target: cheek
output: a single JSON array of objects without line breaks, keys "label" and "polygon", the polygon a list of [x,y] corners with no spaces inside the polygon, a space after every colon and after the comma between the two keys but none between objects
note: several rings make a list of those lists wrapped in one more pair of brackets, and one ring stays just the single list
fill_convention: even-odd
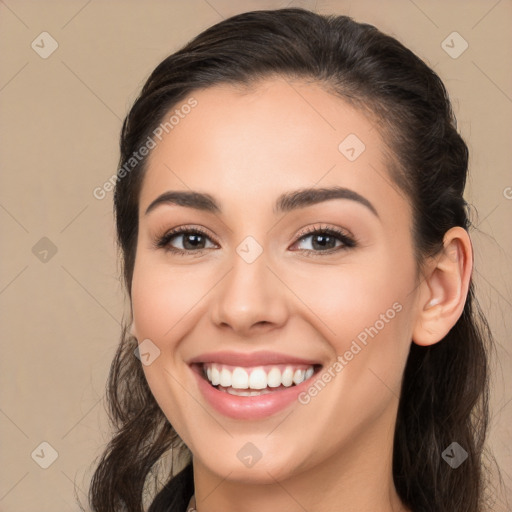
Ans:
[{"label": "cheek", "polygon": [[[309,278],[305,275],[295,281],[299,287],[297,292],[302,297],[307,297],[306,303],[316,319],[314,323],[324,338],[332,355],[332,362],[324,371],[329,374],[324,376],[330,391],[326,394],[333,403],[344,404],[340,408],[333,411],[325,418],[325,424],[336,424],[344,418],[347,410],[352,411],[355,423],[361,425],[374,420],[400,395],[400,386],[412,336],[411,320],[413,294],[409,293],[414,285],[415,267],[412,258],[399,260],[390,253],[360,265],[325,268],[316,273],[313,287],[310,270]],[[317,385],[315,389],[309,389],[303,398],[305,402],[315,402],[322,385]],[[322,415],[321,406],[324,398],[320,398],[313,407],[316,415]]]},{"label": "cheek", "polygon": [[193,328],[194,316],[193,311],[206,292],[199,285],[203,280],[196,280],[183,267],[170,270],[168,266],[157,262],[153,259],[141,257],[136,263],[134,270],[131,290],[134,327],[139,344],[148,339],[159,349],[158,354],[151,363],[143,366],[145,377],[156,401],[175,429],[185,442],[191,442],[189,437],[185,411],[190,408],[190,397],[184,392],[182,387],[192,385],[187,380],[190,376],[186,374],[179,349],[180,342]]},{"label": "cheek", "polygon": [[397,334],[402,332],[405,339],[408,337],[406,325],[402,320],[407,316],[404,312],[414,277],[412,261],[392,261],[392,258],[383,255],[370,262],[355,265],[323,266],[305,268],[303,272],[297,272],[293,278],[294,292],[311,312],[311,318],[317,318],[314,323],[338,354],[348,350],[352,341],[358,338],[362,341],[379,333],[379,338],[386,339],[388,334],[398,343]]},{"label": "cheek", "polygon": [[135,264],[132,286],[132,305],[135,328],[139,339],[148,338],[157,340],[170,337],[175,338],[176,330],[182,330],[182,324],[186,322],[187,315],[201,300],[208,288],[208,282],[194,274],[193,270],[188,270],[183,267],[176,267],[170,268],[157,262],[140,260]]},{"label": "cheek", "polygon": [[133,319],[137,336],[140,342],[143,338],[158,339],[163,331],[171,326],[171,317],[172,311],[169,307],[167,294],[162,286],[161,281],[154,272],[149,272],[146,266],[142,262],[136,264],[134,271],[132,285],[132,301]]},{"label": "cheek", "polygon": [[[324,339],[331,354],[331,363],[324,368],[322,373],[300,398],[312,416],[318,419],[319,430],[315,434],[320,438],[330,437],[341,441],[354,433],[350,429],[361,430],[368,428],[392,407],[400,394],[400,387],[411,339],[410,317],[412,313],[409,279],[397,280],[392,267],[383,259],[381,263],[359,269],[332,269],[320,279],[315,280],[314,288],[298,279],[300,297],[307,297],[306,304],[313,314],[310,318]],[[406,275],[409,269],[402,265],[402,270]],[[414,278],[411,265],[410,279]],[[339,404],[338,408],[326,404]],[[347,423],[347,414],[352,419]]]}]

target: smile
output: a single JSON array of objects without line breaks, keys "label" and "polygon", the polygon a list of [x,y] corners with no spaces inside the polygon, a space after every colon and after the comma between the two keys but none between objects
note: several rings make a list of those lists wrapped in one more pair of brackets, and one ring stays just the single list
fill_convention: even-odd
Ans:
[{"label": "smile", "polygon": [[323,365],[314,361],[267,352],[244,354],[229,352],[218,352],[199,356],[187,362],[194,375],[200,392],[207,405],[224,416],[240,420],[257,420],[271,416],[298,402],[298,395],[309,387]]},{"label": "smile", "polygon": [[290,387],[294,385],[298,385],[312,377],[315,371],[314,365],[272,365],[252,367],[231,366],[223,364],[211,363],[207,363],[202,365],[203,374],[213,386],[217,386],[217,389],[238,396],[255,396],[270,393],[280,388]]}]

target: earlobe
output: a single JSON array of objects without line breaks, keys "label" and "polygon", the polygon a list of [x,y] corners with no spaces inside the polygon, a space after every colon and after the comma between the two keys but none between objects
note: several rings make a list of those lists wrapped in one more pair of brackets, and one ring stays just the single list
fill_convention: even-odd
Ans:
[{"label": "earlobe", "polygon": [[472,270],[473,256],[471,242],[467,231],[460,227],[453,227],[445,234],[442,251],[433,258],[426,277],[420,288],[417,314],[412,339],[417,345],[427,346],[441,341],[456,323],[462,314],[468,293]]}]

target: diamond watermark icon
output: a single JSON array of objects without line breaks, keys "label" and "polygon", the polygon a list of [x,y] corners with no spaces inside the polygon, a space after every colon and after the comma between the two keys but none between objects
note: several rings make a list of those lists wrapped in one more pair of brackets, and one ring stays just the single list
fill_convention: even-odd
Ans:
[{"label": "diamond watermark icon", "polygon": [[47,442],[42,442],[37,446],[31,454],[31,458],[43,469],[46,469],[52,465],[58,457],[58,452]]},{"label": "diamond watermark icon", "polygon": [[348,160],[352,162],[356,160],[364,151],[366,147],[359,137],[358,138],[354,133],[350,134],[339,144],[338,149]]},{"label": "diamond watermark icon", "polygon": [[253,236],[248,236],[237,246],[236,251],[244,261],[249,264],[253,262],[262,254],[263,250],[261,246],[256,240]]},{"label": "diamond watermark icon", "polygon": [[441,46],[444,51],[453,59],[457,59],[466,51],[469,46],[468,42],[457,32],[455,31],[450,34],[442,41]]},{"label": "diamond watermark icon", "polygon": [[468,454],[461,445],[456,442],[452,442],[442,453],[442,458],[454,469],[458,468],[468,457]]},{"label": "diamond watermark icon", "polygon": [[237,456],[239,459],[246,467],[251,468],[261,459],[262,455],[261,451],[251,442],[247,442],[237,453]]},{"label": "diamond watermark icon", "polygon": [[32,41],[31,46],[32,48],[41,58],[46,59],[52,55],[57,49],[59,45],[55,39],[47,32],[43,31]]},{"label": "diamond watermark icon", "polygon": [[134,355],[141,361],[143,365],[148,366],[152,364],[160,355],[160,350],[157,345],[153,343],[150,339],[144,339],[138,346],[134,351]]},{"label": "diamond watermark icon", "polygon": [[57,247],[50,239],[46,237],[42,237],[32,248],[32,252],[41,262],[46,263],[51,260],[57,252]]}]

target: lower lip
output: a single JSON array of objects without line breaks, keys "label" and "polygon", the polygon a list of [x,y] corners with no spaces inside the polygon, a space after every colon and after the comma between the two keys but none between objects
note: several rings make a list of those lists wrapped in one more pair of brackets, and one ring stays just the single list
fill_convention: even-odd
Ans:
[{"label": "lower lip", "polygon": [[253,420],[267,417],[281,411],[294,402],[298,402],[298,395],[309,387],[313,378],[316,376],[316,372],[311,378],[298,385],[291,386],[286,389],[256,396],[236,396],[217,389],[210,384],[201,374],[201,367],[191,368],[198,381],[199,388],[206,401],[217,411],[226,416],[236,419]]}]

